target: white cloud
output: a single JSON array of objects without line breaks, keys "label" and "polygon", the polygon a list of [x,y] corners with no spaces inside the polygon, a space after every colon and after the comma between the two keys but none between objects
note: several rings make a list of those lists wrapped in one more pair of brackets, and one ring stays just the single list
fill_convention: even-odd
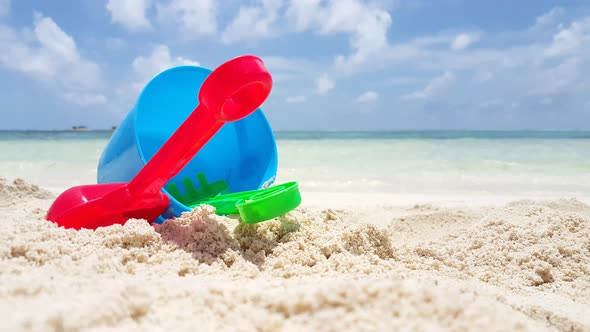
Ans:
[{"label": "white cloud", "polygon": [[549,11],[537,17],[535,23],[532,28],[533,29],[537,29],[549,26],[555,24],[560,17],[563,16],[564,12],[565,12],[563,8],[559,7],[554,7]]},{"label": "white cloud", "polygon": [[[529,66],[534,63],[542,63],[546,57],[561,57],[584,52],[590,48],[590,17],[586,16],[573,22],[560,26],[558,31],[550,42],[542,42],[538,39],[546,35],[537,33],[531,35],[530,28],[522,31],[511,31],[507,33],[492,35],[488,40],[500,42],[499,46],[489,46],[472,49],[468,47],[461,52],[454,51],[450,48],[446,49],[432,46],[450,44],[458,37],[447,34],[437,34],[429,36],[422,36],[406,42],[390,45],[368,58],[364,63],[346,68],[346,72],[340,68],[336,68],[338,73],[351,74],[362,72],[377,72],[384,69],[390,69],[397,66],[413,68],[415,70],[469,70],[480,71],[484,68],[488,71],[497,72],[502,69],[524,67]],[[470,36],[470,40],[477,41],[483,32],[475,31],[465,32]],[[456,44],[456,47],[464,46],[466,42]],[[525,41],[524,36],[529,39]]]},{"label": "white cloud", "polygon": [[448,47],[453,50],[461,50],[465,49],[469,46],[478,41],[481,37],[481,31],[471,31],[469,32],[463,32],[458,34],[442,33],[434,35],[426,36],[421,36],[413,39],[409,44],[413,47],[421,48],[425,48],[444,45]]},{"label": "white cloud", "polygon": [[286,13],[287,18],[294,21],[295,29],[298,32],[302,32],[306,30],[316,23],[318,19],[318,15],[320,7],[321,0],[289,0],[289,6]]},{"label": "white cloud", "polygon": [[453,39],[450,46],[452,50],[461,50],[465,49],[473,43],[477,41],[478,37],[474,35],[471,35],[466,33],[462,33],[457,36],[457,37]]},{"label": "white cloud", "polygon": [[277,27],[272,26],[276,23],[279,15],[278,11],[281,5],[281,1],[273,0],[261,0],[261,6],[255,7],[240,7],[239,11],[235,19],[227,26],[222,35],[221,41],[225,43],[229,43],[237,41],[250,41],[273,37],[278,35]]},{"label": "white cloud", "polygon": [[307,97],[299,95],[301,96],[291,96],[286,98],[286,102],[289,103],[302,103],[306,101],[306,98]]},{"label": "white cloud", "polygon": [[356,101],[360,103],[368,103],[377,101],[379,99],[379,95],[377,92],[373,91],[368,91],[362,94],[357,97]]},{"label": "white cloud", "polygon": [[56,55],[54,61],[59,57],[61,61],[71,62],[76,61],[79,57],[75,42],[72,37],[67,34],[49,17],[36,16],[34,33],[38,41],[44,50],[48,51],[48,54]]},{"label": "white cloud", "polygon": [[[407,42],[390,45],[377,54],[368,57],[364,64],[354,65],[354,72],[377,72],[384,69],[389,72],[418,73],[425,71],[439,71],[448,73],[425,83],[420,89],[400,97],[404,100],[426,99],[441,95],[456,82],[458,71],[468,75],[464,83],[473,89],[474,98],[484,100],[505,99],[507,109],[513,103],[529,105],[531,96],[542,98],[549,95],[556,102],[558,95],[577,93],[590,86],[589,76],[590,24],[590,17],[583,17],[565,22],[550,34],[561,18],[559,9],[544,18],[537,19],[537,23],[548,24],[542,32],[532,32],[530,27],[522,30],[488,35],[485,31],[464,31],[459,34],[441,33],[431,36],[423,36]],[[296,28],[302,31],[321,28],[317,17],[323,15],[313,10],[326,8],[330,1],[301,0],[291,2],[291,18]],[[325,68],[320,69],[328,74],[331,79],[338,80],[339,76],[350,74],[335,67],[326,72]],[[476,49],[473,46],[486,33],[489,43]],[[308,15],[293,15],[295,5],[299,6],[297,11]],[[406,80],[393,80],[391,84],[404,84]],[[457,49],[463,48],[460,52],[453,50],[453,40]],[[563,61],[569,58],[578,58],[577,63],[573,60]],[[485,83],[485,91],[477,84]],[[463,34],[470,38],[457,38]],[[531,27],[536,23],[531,21]]]},{"label": "white cloud", "polygon": [[98,92],[103,85],[101,70],[97,64],[81,56],[73,38],[66,33],[49,17],[45,17],[40,14],[36,13],[32,29],[26,29],[24,33],[17,33],[9,27],[0,25],[0,47],[3,51],[0,55],[0,65],[14,71],[22,73],[52,89],[66,101],[81,105],[90,105],[103,104],[107,99]]},{"label": "white cloud", "polygon": [[327,75],[324,75],[316,79],[315,84],[316,82],[316,94],[321,95],[325,95],[335,87],[335,85],[334,81],[330,79]]},{"label": "white cloud", "polygon": [[539,97],[547,97],[570,93],[579,89],[580,79],[583,77],[582,72],[582,62],[580,58],[576,57],[572,57],[564,60],[554,67],[546,69],[541,69],[531,74],[527,77],[527,81],[528,95]]},{"label": "white cloud", "polygon": [[427,99],[439,95],[447,90],[454,83],[456,79],[453,73],[448,71],[440,76],[434,78],[430,82],[424,89],[402,96],[402,100],[414,100]]},{"label": "white cloud", "polygon": [[106,7],[111,14],[111,21],[122,25],[131,30],[138,30],[150,28],[151,24],[147,18],[146,13],[151,4],[151,0],[109,0]]},{"label": "white cloud", "polygon": [[362,63],[388,46],[387,37],[387,31],[391,24],[391,17],[388,12],[377,7],[373,4],[364,3],[358,0],[328,0],[324,6],[320,0],[291,0],[286,14],[288,19],[294,24],[296,31],[300,32],[317,27],[320,34],[346,33],[350,35],[350,44],[353,50],[352,54],[348,56],[341,55],[336,58],[336,65],[343,67]]},{"label": "white cloud", "polygon": [[271,74],[274,82],[285,81],[302,80],[307,78],[312,75],[315,75],[316,70],[315,65],[311,62],[301,58],[291,58],[280,56],[262,56],[265,65]]},{"label": "white cloud", "polygon": [[572,22],[568,28],[560,26],[559,32],[554,35],[552,43],[545,52],[545,55],[550,57],[557,56],[562,56],[571,54],[585,48],[590,47],[590,17],[586,17],[585,19]]},{"label": "white cloud", "polygon": [[117,109],[127,109],[135,102],[138,95],[152,78],[163,71],[173,67],[184,65],[200,65],[197,61],[178,56],[174,57],[167,45],[160,44],[154,47],[148,55],[137,56],[132,62],[131,66],[133,70],[131,77],[119,83],[114,90],[118,104]]},{"label": "white cloud", "polygon": [[164,45],[159,45],[154,47],[150,55],[146,56],[139,56],[134,59],[132,63],[132,66],[138,77],[138,81],[133,86],[137,91],[141,90],[148,81],[160,72],[173,67],[183,65],[192,65],[199,66],[198,62],[182,57],[172,57],[168,46]]},{"label": "white cloud", "polygon": [[10,12],[11,3],[10,0],[0,0],[0,17],[7,16]]},{"label": "white cloud", "polygon": [[308,60],[301,58],[291,58],[280,56],[262,56],[265,65],[271,74],[274,82],[299,81],[308,80],[317,75],[317,64]]},{"label": "white cloud", "polygon": [[[514,66],[516,61],[521,59],[510,52],[518,53],[522,51],[518,49],[506,49],[484,48],[473,50],[468,48],[461,52],[453,51],[450,46],[457,35],[437,34],[435,35],[418,37],[407,42],[390,45],[377,52],[362,63],[358,63],[352,66],[335,68],[335,72],[341,75],[349,75],[361,72],[377,72],[383,70],[388,70],[396,66],[408,66],[416,70],[450,70],[479,69],[483,67],[507,66]],[[473,42],[477,41],[482,33],[478,31],[467,32]]]},{"label": "white cloud", "polygon": [[456,37],[448,35],[440,34],[439,35],[425,36],[421,36],[414,39],[411,43],[414,46],[426,47],[439,45],[443,44],[447,44],[451,43],[454,39]]},{"label": "white cloud", "polygon": [[159,19],[163,22],[169,22],[175,25],[180,25],[183,33],[187,39],[195,39],[199,37],[213,35],[217,30],[216,8],[217,0],[171,0],[168,4],[157,4],[157,11]]}]

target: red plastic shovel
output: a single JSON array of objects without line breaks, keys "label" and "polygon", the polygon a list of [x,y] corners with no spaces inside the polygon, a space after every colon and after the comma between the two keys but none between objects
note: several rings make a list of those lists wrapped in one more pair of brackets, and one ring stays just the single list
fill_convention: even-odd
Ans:
[{"label": "red plastic shovel", "polygon": [[181,170],[225,123],[238,120],[245,117],[254,111],[267,99],[272,87],[272,78],[260,58],[253,56],[241,56],[224,63],[212,72],[203,83],[198,96],[199,104],[183,123],[129,183],[119,183],[76,186],[65,191],[58,196],[48,211],[46,219],[66,228],[85,228],[92,229],[117,223],[123,224],[130,218],[147,219],[150,223],[165,211],[169,202],[169,197],[161,191],[164,185]]}]

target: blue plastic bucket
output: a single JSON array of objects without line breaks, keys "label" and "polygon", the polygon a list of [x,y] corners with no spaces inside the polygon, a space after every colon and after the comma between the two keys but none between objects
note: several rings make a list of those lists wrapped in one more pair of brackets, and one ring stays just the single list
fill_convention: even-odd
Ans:
[{"label": "blue plastic bucket", "polygon": [[[195,66],[179,66],[164,71],[157,75],[145,86],[133,108],[112,135],[98,163],[98,183],[129,182],[158,150],[195,108],[198,104],[197,96],[202,83],[212,70]],[[189,178],[198,188],[197,173],[203,173],[209,183],[216,181],[223,180],[228,184],[230,193],[258,189],[273,184],[277,170],[277,151],[275,139],[271,128],[261,109],[257,110],[243,119],[225,124],[184,168],[169,183],[182,183],[182,179]],[[155,221],[160,224],[166,219],[176,217],[190,209],[171,195],[165,189],[161,189],[170,197],[169,208]]]}]

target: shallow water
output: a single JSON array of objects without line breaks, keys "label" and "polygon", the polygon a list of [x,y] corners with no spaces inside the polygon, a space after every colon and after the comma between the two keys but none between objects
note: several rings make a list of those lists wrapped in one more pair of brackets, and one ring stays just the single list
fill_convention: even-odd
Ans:
[{"label": "shallow water", "polygon": [[[564,196],[590,195],[590,132],[428,132],[409,132],[357,133],[280,132],[276,134],[279,157],[279,169],[277,182],[298,181],[302,190],[329,192],[374,192],[420,194],[435,194],[473,192],[525,195],[546,192]],[[37,132],[0,132],[0,176],[11,178],[18,177],[56,191],[80,184],[96,183],[96,167],[102,151],[108,142],[111,132]]]}]

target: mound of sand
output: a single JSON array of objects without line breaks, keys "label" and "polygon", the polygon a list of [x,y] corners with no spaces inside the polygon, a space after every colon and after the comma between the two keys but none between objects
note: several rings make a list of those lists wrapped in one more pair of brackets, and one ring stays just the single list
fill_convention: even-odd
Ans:
[{"label": "mound of sand", "polygon": [[53,196],[50,192],[39,187],[39,186],[27,183],[25,180],[18,178],[11,183],[4,178],[0,177],[0,207],[5,207],[17,204],[21,201],[30,198],[47,199]]},{"label": "mound of sand", "polygon": [[321,331],[354,330],[404,330],[497,331],[590,330],[590,207],[575,200],[543,202],[521,201],[493,209],[401,208],[388,220],[348,220],[354,212],[298,208],[282,218],[254,225],[244,225],[234,219],[214,215],[212,207],[200,207],[180,218],[152,226],[142,220],[131,220],[123,226],[116,225],[95,230],[65,230],[43,219],[50,200],[43,194],[31,194],[31,185],[2,183],[2,200],[7,202],[0,210],[2,225],[0,236],[0,311],[11,314],[0,322],[0,327],[10,330],[36,330],[71,331],[113,328],[124,330],[254,330],[267,331],[316,330]]}]

